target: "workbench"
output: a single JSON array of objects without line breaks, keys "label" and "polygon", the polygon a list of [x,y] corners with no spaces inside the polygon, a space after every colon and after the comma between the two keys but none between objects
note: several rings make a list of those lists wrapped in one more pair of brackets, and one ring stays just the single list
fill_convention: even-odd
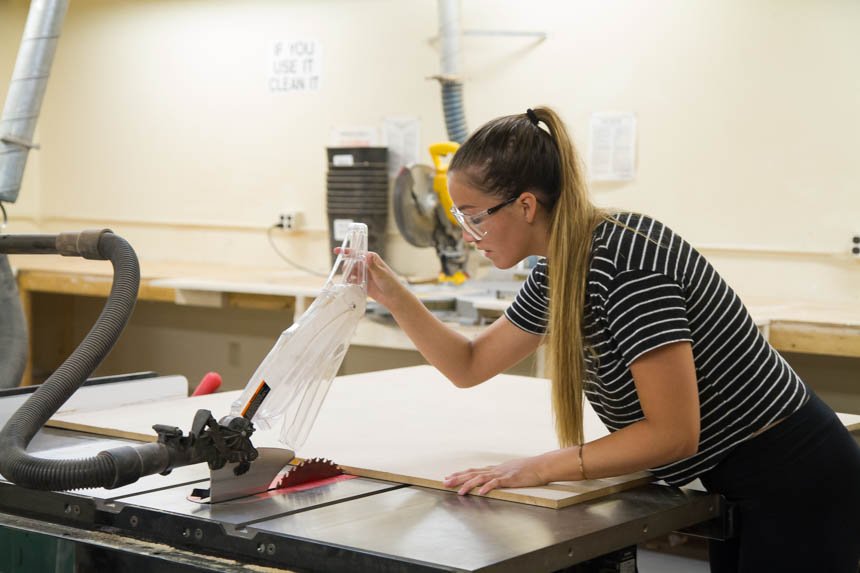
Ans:
[{"label": "workbench", "polygon": [[[159,262],[142,260],[139,300],[217,309],[236,308],[284,311],[299,316],[320,291],[326,279],[302,272],[283,268],[232,266],[182,262]],[[831,304],[773,300],[766,297],[746,297],[744,300],[756,323],[776,349],[781,351],[841,357],[860,358],[860,304]],[[17,271],[20,294],[28,318],[33,314],[33,294],[42,293],[105,297],[110,289],[112,269],[108,262],[33,255],[16,255],[9,258]],[[395,324],[366,319],[361,321],[351,345],[385,349],[414,350],[414,345]],[[478,305],[491,316],[500,314],[508,302],[488,300]],[[452,325],[470,339],[483,330],[481,326]],[[24,378],[24,385],[32,379],[29,366]],[[543,375],[539,359],[535,374]]]},{"label": "workbench", "polygon": [[[283,314],[286,327],[310,305],[321,290],[326,278],[284,268],[233,266],[180,262],[140,261],[141,277],[138,301],[164,304],[215,312],[231,309],[252,310]],[[28,324],[32,325],[38,294],[105,298],[110,290],[113,273],[110,262],[38,255],[14,255],[9,258],[17,274],[18,287]],[[392,321],[367,319],[360,322],[351,345],[383,350],[415,351],[414,345]],[[73,350],[78,340],[69,325],[72,319],[67,305],[54,304],[48,307],[51,321],[60,332],[60,340],[53,339],[43,369],[50,372]],[[32,373],[35,338],[31,328],[28,363],[21,385],[40,382]],[[478,334],[483,327],[452,325],[470,339]]]}]

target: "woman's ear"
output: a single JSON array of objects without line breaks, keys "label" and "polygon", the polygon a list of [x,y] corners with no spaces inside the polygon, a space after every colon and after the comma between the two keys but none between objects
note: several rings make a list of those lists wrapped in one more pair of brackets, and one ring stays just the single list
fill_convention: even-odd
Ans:
[{"label": "woman's ear", "polygon": [[520,209],[528,223],[533,223],[537,215],[537,207],[538,203],[537,198],[532,192],[526,191],[521,194],[516,203],[517,208]]}]

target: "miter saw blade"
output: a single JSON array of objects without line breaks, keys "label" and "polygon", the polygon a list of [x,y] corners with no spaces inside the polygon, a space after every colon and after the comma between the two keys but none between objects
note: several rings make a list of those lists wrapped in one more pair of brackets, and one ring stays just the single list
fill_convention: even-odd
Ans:
[{"label": "miter saw blade", "polygon": [[287,472],[277,483],[275,489],[281,489],[300,485],[342,475],[344,472],[340,467],[330,460],[319,458],[313,458],[302,461]]},{"label": "miter saw blade", "polygon": [[402,168],[396,177],[393,192],[393,207],[396,224],[401,233],[408,242],[417,247],[435,247],[434,230],[438,227],[437,210],[440,201],[433,187],[433,178],[436,171],[430,166],[418,164]]}]

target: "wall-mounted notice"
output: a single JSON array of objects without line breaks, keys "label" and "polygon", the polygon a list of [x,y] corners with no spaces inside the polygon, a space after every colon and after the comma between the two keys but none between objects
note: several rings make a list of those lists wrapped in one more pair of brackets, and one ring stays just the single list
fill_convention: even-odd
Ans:
[{"label": "wall-mounted notice", "polygon": [[321,82],[322,50],[320,42],[313,40],[296,40],[271,41],[268,85],[270,92],[319,92]]},{"label": "wall-mounted notice", "polygon": [[592,113],[590,123],[590,138],[588,167],[590,179],[594,181],[623,181],[632,180],[635,175],[636,139],[636,118],[634,113]]},{"label": "wall-mounted notice", "polygon": [[389,151],[389,176],[394,178],[402,167],[411,165],[419,162],[420,156],[420,121],[417,117],[407,116],[392,116],[383,118],[383,140]]}]

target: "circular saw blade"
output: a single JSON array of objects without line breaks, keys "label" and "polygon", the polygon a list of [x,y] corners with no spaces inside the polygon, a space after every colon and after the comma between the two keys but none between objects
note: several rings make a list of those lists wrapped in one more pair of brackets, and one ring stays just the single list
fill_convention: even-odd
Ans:
[{"label": "circular saw blade", "polygon": [[340,467],[330,460],[319,458],[311,458],[303,461],[289,470],[276,484],[276,489],[281,489],[313,482],[340,475],[344,473]]},{"label": "circular saw blade", "polygon": [[415,165],[401,169],[396,178],[393,193],[393,206],[395,221],[400,232],[409,243],[418,247],[431,247],[435,246],[434,231],[439,224],[436,212],[439,204],[439,199],[433,188],[434,169],[426,165]]}]

